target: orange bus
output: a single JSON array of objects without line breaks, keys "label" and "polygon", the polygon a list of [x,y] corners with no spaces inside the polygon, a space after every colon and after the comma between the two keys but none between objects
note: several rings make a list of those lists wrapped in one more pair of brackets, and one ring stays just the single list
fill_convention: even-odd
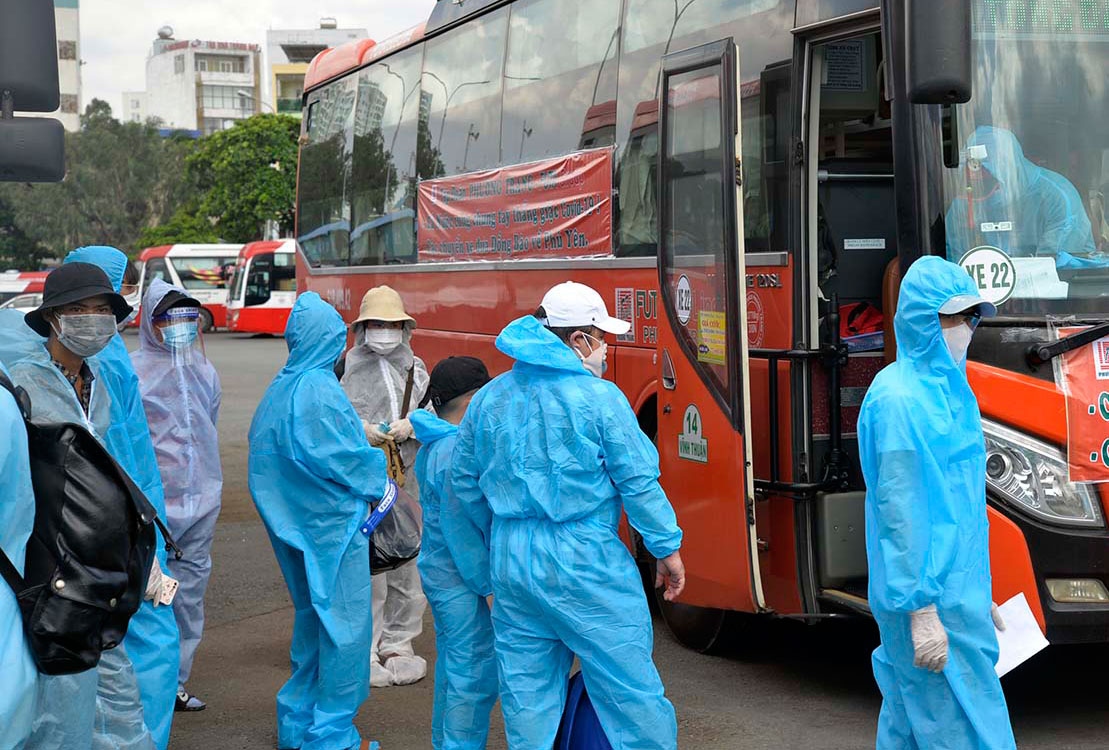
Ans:
[{"label": "orange bus", "polygon": [[296,295],[296,240],[250,242],[242,248],[230,283],[227,307],[227,327],[231,332],[283,335]]},{"label": "orange bus", "polygon": [[150,283],[157,278],[185,289],[201,303],[200,325],[204,333],[227,326],[228,283],[243,245],[233,244],[176,244],[143,249],[138,260],[141,296],[145,296]]},{"label": "orange bus", "polygon": [[[1052,643],[1103,641],[1109,637],[1109,499],[1098,485],[1069,482],[1067,409],[1049,366],[1029,359],[1030,345],[1049,358],[1049,320],[1059,315],[1097,324],[1109,313],[1108,231],[1103,196],[1109,181],[1109,142],[1102,137],[1109,96],[1102,74],[1109,62],[1106,3],[1038,5],[971,0],[936,5],[890,0],[476,0],[437,4],[425,24],[381,43],[365,40],[321,53],[306,76],[297,202],[297,290],[316,290],[351,321],[366,289],[383,283],[398,289],[419,324],[414,346],[429,365],[452,353],[480,356],[496,372],[510,365],[492,343],[506,322],[531,312],[548,287],[569,278],[597,288],[633,332],[610,345],[608,376],[620,386],[659,449],[663,482],[683,528],[688,584],[680,603],[660,602],[662,615],[679,641],[704,650],[756,612],[811,621],[868,612],[862,483],[855,430],[861,400],[876,373],[896,355],[892,322],[902,270],[924,253],[961,260],[1002,313],[981,327],[970,352],[969,377],[979,397],[989,449],[988,488],[994,597],[999,604],[1022,592]],[[592,227],[562,242],[553,232],[505,239],[488,229],[522,217],[563,227],[563,215],[532,214],[516,189],[568,190]],[[578,165],[598,161],[610,170],[588,200],[573,197]],[[652,562],[633,532],[625,537],[641,564]]]}]

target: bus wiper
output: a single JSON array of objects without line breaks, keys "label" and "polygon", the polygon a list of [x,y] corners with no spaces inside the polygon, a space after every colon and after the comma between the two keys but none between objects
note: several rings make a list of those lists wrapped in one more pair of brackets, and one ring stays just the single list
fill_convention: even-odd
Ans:
[{"label": "bus wiper", "polygon": [[1079,348],[1087,344],[1109,335],[1109,322],[1105,322],[1075,333],[1055,342],[1047,344],[1036,344],[1030,347],[1026,354],[1026,360],[1030,368],[1034,370],[1058,356]]}]

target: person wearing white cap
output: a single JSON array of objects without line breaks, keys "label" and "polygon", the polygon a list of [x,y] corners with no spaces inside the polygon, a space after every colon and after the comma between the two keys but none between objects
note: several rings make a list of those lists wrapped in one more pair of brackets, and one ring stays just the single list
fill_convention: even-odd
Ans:
[{"label": "person wearing white cap", "polygon": [[679,551],[682,537],[673,509],[658,483],[658,455],[620,389],[601,377],[607,366],[606,334],[621,335],[631,326],[609,315],[601,295],[587,286],[567,281],[549,290],[535,314],[511,322],[496,339],[496,348],[516,360],[513,368],[477,392],[459,430],[452,485],[459,504],[488,541],[496,650],[507,739],[512,750],[552,747],[566,698],[569,673],[575,655],[579,658],[585,683],[610,744],[615,748],[677,748],[675,715],[652,659],[653,636],[648,606],[636,564],[616,532],[623,511],[658,561],[657,587],[667,583],[666,598],[673,601],[683,590],[685,575]]},{"label": "person wearing white cap", "polygon": [[879,718],[876,747],[880,750],[933,747],[1007,749],[1016,747],[1002,688],[994,668],[999,654],[995,629],[1005,628],[992,597],[986,495],[986,448],[978,405],[965,373],[968,348],[979,320],[995,316],[996,307],[981,297],[973,281],[960,266],[937,257],[924,257],[913,263],[902,281],[895,319],[898,358],[875,378],[862,405],[858,426],[860,459],[866,486],[866,538],[869,575],[868,599],[882,639],[872,658],[875,678],[884,698]]},{"label": "person wearing white cap", "polygon": [[[428,387],[429,375],[423,361],[414,355],[410,342],[417,322],[406,313],[401,295],[387,285],[370,289],[363,297],[358,318],[353,322],[354,344],[347,354],[341,383],[362,423],[370,444],[398,455],[407,471],[404,491],[410,498],[417,498],[419,490],[412,467],[419,447],[413,436],[413,428],[408,416],[423,399]],[[413,641],[422,631],[423,616],[427,605],[414,559],[392,570],[373,572],[373,640],[371,652],[371,686],[376,687],[413,684],[427,675],[426,660],[414,653]]]}]

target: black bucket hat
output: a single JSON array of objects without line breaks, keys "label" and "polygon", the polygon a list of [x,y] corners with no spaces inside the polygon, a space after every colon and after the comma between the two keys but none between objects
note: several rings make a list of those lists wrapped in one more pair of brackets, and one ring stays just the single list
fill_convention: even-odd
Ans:
[{"label": "black bucket hat", "polygon": [[93,264],[78,262],[71,262],[58,267],[48,275],[44,283],[42,303],[38,309],[28,312],[25,316],[25,323],[42,337],[49,337],[50,326],[42,315],[45,311],[96,296],[102,295],[108,298],[117,322],[121,323],[129,316],[133,309],[120,294],[116,293],[107,275],[100,267]]},{"label": "black bucket hat", "polygon": [[484,363],[476,358],[464,356],[453,356],[439,362],[431,372],[428,392],[421,407],[429,401],[438,408],[458,397],[482,387],[491,380]]}]

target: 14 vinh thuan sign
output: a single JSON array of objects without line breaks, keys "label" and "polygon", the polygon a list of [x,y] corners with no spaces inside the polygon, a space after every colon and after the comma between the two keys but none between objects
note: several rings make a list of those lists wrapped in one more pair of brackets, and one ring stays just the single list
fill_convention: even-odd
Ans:
[{"label": "14 vinh thuan sign", "polygon": [[425,181],[418,188],[418,240],[420,261],[489,260],[547,257],[576,257],[612,254],[612,150],[606,148],[578,152],[563,157]]}]

